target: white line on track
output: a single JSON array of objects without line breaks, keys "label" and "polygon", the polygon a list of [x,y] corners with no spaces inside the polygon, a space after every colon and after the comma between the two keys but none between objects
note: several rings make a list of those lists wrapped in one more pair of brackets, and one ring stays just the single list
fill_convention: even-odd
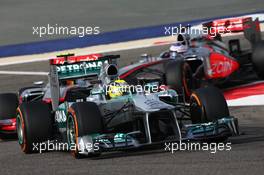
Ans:
[{"label": "white line on track", "polygon": [[254,95],[252,96],[244,97],[233,100],[227,100],[228,107],[229,106],[255,106],[264,105],[264,95]]},{"label": "white line on track", "polygon": [[48,74],[48,72],[38,72],[24,71],[0,71],[0,74],[11,75],[30,75],[43,76],[47,76]]},{"label": "white line on track", "polygon": [[257,81],[245,84],[231,87],[229,88],[224,89],[224,91],[227,91],[239,88],[250,86],[257,85],[263,83],[264,83],[264,80],[261,80]]}]

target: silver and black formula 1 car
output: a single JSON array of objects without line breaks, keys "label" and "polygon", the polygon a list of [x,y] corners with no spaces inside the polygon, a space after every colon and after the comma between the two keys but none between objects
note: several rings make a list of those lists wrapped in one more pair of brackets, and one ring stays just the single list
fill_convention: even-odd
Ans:
[{"label": "silver and black formula 1 car", "polygon": [[[100,155],[101,152],[107,151],[137,148],[143,146],[161,143],[168,141],[199,140],[225,139],[238,133],[237,119],[230,116],[226,102],[223,96],[219,90],[213,87],[208,87],[199,89],[192,93],[189,104],[185,103],[180,103],[176,91],[169,89],[165,89],[157,92],[153,90],[140,92],[134,90],[127,84],[118,78],[118,70],[116,64],[117,55],[109,55],[90,61],[82,60],[77,56],[63,57],[59,62],[55,59],[51,60],[49,79],[52,106],[41,101],[22,102],[17,109],[17,130],[19,143],[23,152],[30,153],[39,151],[37,145],[51,143],[62,143],[64,148],[70,151],[77,158],[89,155]],[[117,96],[112,96],[116,90],[116,86],[110,89],[112,81],[125,83],[125,89],[130,89]],[[66,92],[65,99],[60,103],[60,88],[65,81],[71,84]],[[155,86],[146,79],[142,82],[149,87]],[[190,121],[186,123],[186,118]],[[108,95],[109,91],[112,95]]]}]

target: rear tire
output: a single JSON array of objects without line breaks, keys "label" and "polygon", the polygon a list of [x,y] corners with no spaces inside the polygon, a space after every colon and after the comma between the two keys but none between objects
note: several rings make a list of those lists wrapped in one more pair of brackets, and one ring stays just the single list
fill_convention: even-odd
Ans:
[{"label": "rear tire", "polygon": [[192,74],[191,68],[190,68],[189,64],[183,61],[179,60],[180,61],[176,61],[170,62],[166,68],[166,74],[165,72],[166,79],[166,83],[169,87],[170,88],[175,90],[180,94],[184,94],[187,100],[190,97],[193,85]]},{"label": "rear tire", "polygon": [[39,151],[34,149],[33,144],[39,144],[48,140],[52,138],[52,116],[49,105],[41,102],[25,102],[20,105],[17,110],[17,126],[18,140],[20,145],[23,152],[27,153],[31,153]]},{"label": "rear tire", "polygon": [[208,87],[200,88],[194,91],[191,96],[190,99],[190,110],[192,123],[203,123],[212,122],[217,120],[221,118],[229,116],[229,110],[225,99],[221,91],[215,87],[211,86]]},{"label": "rear tire", "polygon": [[0,94],[0,120],[2,120],[16,118],[16,110],[19,104],[17,95],[13,93],[6,93],[4,94]]},{"label": "rear tire", "polygon": [[[103,129],[102,115],[96,103],[90,102],[78,102],[80,103],[75,103],[70,107],[67,119],[67,136],[69,145],[71,145],[75,144],[76,148],[75,150],[71,150],[72,155],[76,158],[81,158],[85,157],[82,153],[81,155],[78,149],[78,137],[79,137],[91,134],[102,133]],[[98,156],[100,155],[99,151],[98,153],[89,153],[88,156]]]},{"label": "rear tire", "polygon": [[260,44],[259,42],[253,50],[252,56],[252,60],[253,66],[258,76],[262,79],[264,79],[264,44],[262,41]]}]

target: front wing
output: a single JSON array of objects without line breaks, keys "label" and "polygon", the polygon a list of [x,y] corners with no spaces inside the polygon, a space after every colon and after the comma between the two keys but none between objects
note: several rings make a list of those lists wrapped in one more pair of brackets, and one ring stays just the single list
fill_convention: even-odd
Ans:
[{"label": "front wing", "polygon": [[[154,142],[140,143],[136,137],[131,137],[136,133],[118,133],[96,134],[83,136],[78,138],[79,143],[79,150],[81,154],[86,154],[96,152],[100,152],[129,149],[134,148],[138,148],[143,146],[150,145],[158,144],[170,141],[179,141],[177,142],[184,141],[209,141],[213,139],[225,139],[231,136],[239,135],[238,126],[238,122],[236,118],[232,117],[225,117],[213,122],[198,124],[192,124],[184,126],[186,130],[185,132],[185,136],[178,140],[173,137],[160,142]],[[84,146],[88,144],[91,145],[96,145],[97,149],[93,148],[87,148]]]}]

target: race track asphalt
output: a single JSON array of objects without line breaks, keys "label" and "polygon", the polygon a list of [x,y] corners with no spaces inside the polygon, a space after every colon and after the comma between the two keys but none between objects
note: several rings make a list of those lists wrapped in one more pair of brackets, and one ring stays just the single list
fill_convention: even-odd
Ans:
[{"label": "race track asphalt", "polygon": [[45,36],[40,38],[36,35],[32,35],[33,31],[32,27],[38,27],[57,24],[58,26],[67,27],[90,26],[94,27],[96,26],[100,27],[100,32],[112,31],[116,30],[163,24],[186,21],[197,19],[215,17],[219,16],[246,13],[264,10],[264,5],[263,0],[201,0],[197,1],[193,0],[186,1],[182,0],[132,0],[134,1],[128,0],[77,0],[73,1],[69,0],[58,1],[50,0],[25,0],[21,1],[17,0],[1,0],[0,5],[0,20],[1,24],[0,31],[0,45],[4,45],[51,39],[66,37],[62,35]]},{"label": "race track asphalt", "polygon": [[[16,140],[4,140],[0,141],[0,174],[53,174],[111,174],[115,175],[122,174],[130,175],[135,174],[153,174],[157,175],[162,174],[200,174],[209,175],[213,174],[217,175],[226,174],[260,174],[264,170],[263,166],[264,156],[264,109],[261,105],[260,107],[243,107],[230,108],[231,114],[239,118],[240,130],[243,135],[230,139],[232,148],[230,151],[219,151],[214,154],[209,151],[179,151],[173,154],[164,150],[165,146],[140,150],[125,152],[121,152],[107,153],[96,159],[87,159],[76,160],[67,152],[48,152],[40,154],[25,155],[21,151]],[[0,75],[0,92],[14,91],[23,86],[30,86],[33,81],[44,79],[46,77],[13,75]],[[157,47],[133,50],[129,50],[115,53],[121,54],[124,59],[120,60],[120,64],[128,64],[139,55],[146,52],[155,55],[168,46]],[[1,67],[0,70],[33,71],[48,71],[48,62],[40,62],[28,64],[16,65]]]}]

